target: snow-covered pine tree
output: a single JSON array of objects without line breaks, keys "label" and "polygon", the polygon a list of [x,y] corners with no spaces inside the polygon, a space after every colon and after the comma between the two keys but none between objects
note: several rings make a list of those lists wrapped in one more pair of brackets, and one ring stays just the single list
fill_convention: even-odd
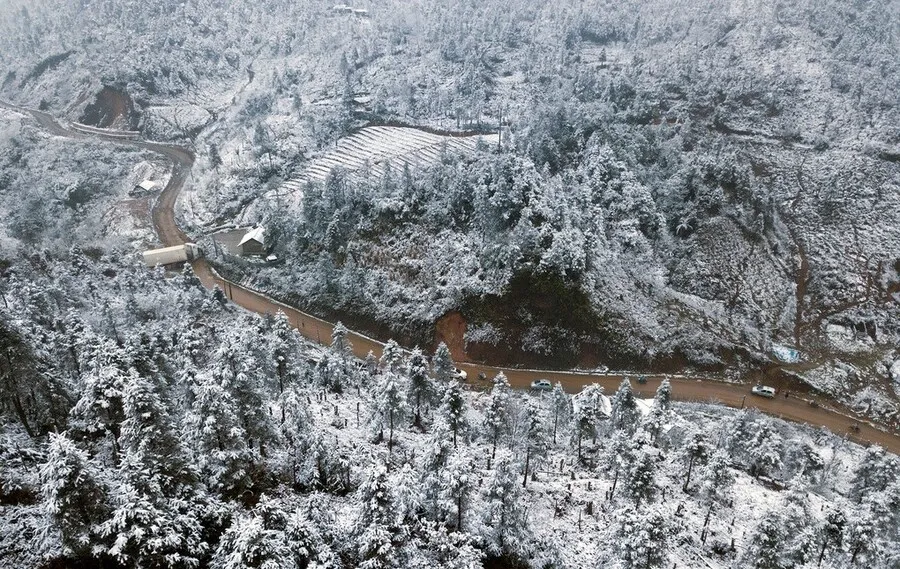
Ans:
[{"label": "snow-covered pine tree", "polygon": [[353,376],[352,369],[348,361],[352,358],[352,345],[348,338],[349,332],[343,324],[339,322],[334,326],[331,337],[332,341],[330,351],[333,357],[322,359],[326,368],[324,375],[328,379],[324,382],[331,390],[337,393],[342,393],[347,384],[358,383]]},{"label": "snow-covered pine tree", "polygon": [[210,487],[228,495],[240,495],[250,484],[250,473],[253,467],[251,455],[246,444],[247,438],[238,415],[237,407],[229,391],[223,388],[218,381],[206,373],[199,378],[195,388],[193,404],[185,422],[185,433],[195,453],[195,460]]},{"label": "snow-covered pine tree", "polygon": [[747,447],[748,453],[749,472],[756,477],[770,475],[782,467],[782,457],[783,442],[779,433],[777,433],[768,418],[755,422],[756,429],[753,437]]},{"label": "snow-covered pine tree", "polygon": [[772,511],[761,520],[748,543],[748,547],[742,556],[742,566],[755,569],[787,569],[791,567],[784,558],[784,549],[787,538],[783,521],[777,511]]},{"label": "snow-covered pine tree", "polygon": [[228,330],[213,355],[211,362],[213,379],[229,394],[246,437],[246,445],[249,450],[256,451],[264,457],[266,453],[266,446],[274,440],[275,432],[265,401],[264,378],[261,373],[265,368],[258,360],[255,353],[247,346],[247,340],[243,335],[251,335],[254,328],[249,322],[232,330]]},{"label": "snow-covered pine tree", "polygon": [[300,455],[301,460],[297,466],[297,482],[302,488],[311,489],[340,494],[351,490],[348,467],[338,454],[338,449],[324,439],[323,435],[316,430],[311,430],[310,438],[306,452]]},{"label": "snow-covered pine tree", "polygon": [[439,567],[443,569],[481,569],[484,554],[472,544],[473,538],[467,533],[448,530],[444,524],[429,522],[424,525],[423,530],[424,536],[422,548],[431,559],[430,567]]},{"label": "snow-covered pine tree", "polygon": [[284,528],[270,527],[262,515],[255,514],[236,517],[221,538],[212,560],[213,565],[222,569],[252,569],[289,568],[294,567],[294,555],[287,541]]},{"label": "snow-covered pine tree", "polygon": [[404,357],[402,349],[395,340],[391,339],[384,346],[380,360],[381,366],[387,371],[395,374],[400,373]]},{"label": "snow-covered pine tree", "polygon": [[285,530],[285,537],[288,549],[293,560],[294,566],[288,565],[288,568],[304,569],[310,567],[313,561],[323,567],[333,567],[337,569],[341,567],[340,558],[323,536],[315,521],[311,520],[303,508],[297,508],[288,518]]},{"label": "snow-covered pine tree", "polygon": [[731,419],[729,426],[722,433],[724,446],[731,454],[731,456],[743,462],[751,441],[756,431],[755,419],[758,413],[754,410],[741,409]]},{"label": "snow-covered pine tree", "polygon": [[812,562],[817,552],[817,544],[821,531],[820,522],[811,510],[806,488],[807,481],[797,478],[792,481],[784,495],[784,502],[780,514],[782,520],[782,525],[786,528],[787,542],[784,547],[786,559],[795,566],[804,566]]},{"label": "snow-covered pine tree", "polygon": [[343,359],[352,358],[352,345],[348,337],[349,331],[341,322],[337,322],[332,330],[331,339],[331,351],[333,352]]},{"label": "snow-covered pine tree", "polygon": [[378,360],[372,351],[369,351],[365,359],[364,364],[365,369],[367,373],[368,379],[372,379],[376,376],[378,369]]},{"label": "snow-covered pine tree", "polygon": [[615,538],[610,542],[614,558],[622,569],[650,569],[667,567],[667,554],[670,530],[668,520],[662,512],[653,507],[636,508],[628,504],[615,514]]},{"label": "snow-covered pine tree", "polygon": [[648,415],[644,418],[641,426],[651,437],[652,441],[657,444],[659,437],[667,422],[671,411],[671,386],[668,379],[664,378],[657,390],[654,400]]},{"label": "snow-covered pine tree", "polygon": [[423,505],[427,516],[432,520],[445,523],[448,515],[447,505],[443,496],[445,489],[445,470],[454,448],[450,442],[450,429],[444,420],[438,420],[430,434],[423,450],[420,464],[422,496]]},{"label": "snow-covered pine tree", "polygon": [[866,449],[864,458],[855,472],[850,494],[858,501],[871,494],[882,492],[893,482],[900,478],[900,460],[895,456],[886,452],[880,445],[873,445]]},{"label": "snow-covered pine tree", "polygon": [[485,549],[491,555],[524,558],[531,549],[532,535],[526,519],[526,506],[522,498],[523,490],[517,480],[519,467],[505,451],[496,463],[493,474],[483,498],[482,519],[486,532],[483,536]]},{"label": "snow-covered pine tree", "polygon": [[727,452],[722,449],[716,449],[709,458],[702,472],[699,485],[700,493],[710,505],[716,503],[720,505],[730,503],[731,493],[735,478],[734,473],[730,467],[730,461]]},{"label": "snow-covered pine tree", "polygon": [[660,451],[649,444],[649,440],[639,440],[634,442],[633,458],[624,470],[621,483],[622,493],[638,505],[652,501],[657,491],[655,477]]},{"label": "snow-covered pine tree", "polygon": [[484,418],[484,427],[492,445],[492,454],[490,458],[494,459],[496,455],[497,443],[508,433],[510,426],[510,391],[508,382],[501,372],[495,379]]},{"label": "snow-covered pine tree", "polygon": [[383,437],[384,430],[388,429],[388,449],[392,451],[394,440],[394,431],[408,415],[408,406],[406,396],[407,390],[403,384],[403,380],[394,372],[388,371],[383,374],[379,383],[376,388],[375,399],[373,403],[373,413],[369,423],[373,429]]},{"label": "snow-covered pine tree", "polygon": [[852,567],[859,560],[864,561],[877,552],[877,545],[878,529],[874,521],[875,516],[869,507],[863,506],[849,519],[846,528],[844,540],[845,550],[849,556],[849,563]]},{"label": "snow-covered pine tree", "polygon": [[[42,507],[52,527],[59,531],[64,554],[76,557],[89,554],[98,543],[97,527],[109,515],[108,490],[100,472],[89,458],[87,453],[79,448],[64,435],[50,434],[47,450],[47,460],[41,467],[39,473],[41,484]],[[51,536],[43,536],[45,541],[49,541]]]},{"label": "snow-covered pine tree", "polygon": [[791,488],[786,492],[783,504],[772,507],[758,525],[749,542],[748,548],[741,557],[744,566],[760,569],[789,569],[806,566],[814,560],[816,555],[817,536],[820,531],[809,507],[805,491],[800,488]]},{"label": "snow-covered pine tree", "polygon": [[553,444],[556,444],[557,434],[561,426],[564,431],[572,417],[572,405],[571,398],[565,393],[560,382],[557,382],[551,394],[550,403],[553,415]]},{"label": "snow-covered pine tree", "polygon": [[289,479],[294,486],[299,482],[299,469],[309,448],[313,434],[314,423],[310,415],[305,398],[299,391],[296,385],[290,385],[280,398],[281,418],[279,431],[281,440],[284,445],[283,451],[284,463],[281,468],[289,473]]},{"label": "snow-covered pine tree", "polygon": [[696,430],[688,436],[687,441],[682,453],[683,459],[687,464],[687,469],[684,482],[681,489],[685,492],[688,492],[693,471],[695,466],[698,462],[702,463],[707,459],[709,452],[709,446],[703,431]]},{"label": "snow-covered pine tree", "polygon": [[549,449],[546,420],[543,409],[532,399],[528,397],[520,412],[522,417],[519,431],[517,435],[517,445],[525,452],[525,459],[523,469],[523,488],[527,485],[528,476],[539,466],[541,461],[545,458]]},{"label": "snow-covered pine tree", "polygon": [[407,374],[409,378],[409,394],[410,398],[414,403],[414,425],[420,428],[423,427],[421,416],[421,408],[423,404],[431,405],[433,402],[435,389],[429,376],[428,362],[426,358],[419,348],[415,348],[412,353],[407,364]]},{"label": "snow-covered pine tree", "polygon": [[465,528],[465,520],[475,488],[475,476],[473,472],[470,457],[458,453],[450,456],[447,464],[442,473],[443,484],[442,499],[445,511],[451,514],[453,522],[451,527],[457,532],[463,532]]},{"label": "snow-covered pine tree", "polygon": [[158,481],[142,469],[143,465],[139,458],[126,452],[120,466],[120,476],[112,495],[113,512],[99,527],[99,532],[105,540],[113,544],[104,552],[122,565],[136,567],[164,567],[174,569],[192,569],[207,555],[209,547],[205,539],[202,518],[206,515],[207,505],[194,494],[192,488],[175,488],[167,494],[155,487]]},{"label": "snow-covered pine tree", "polygon": [[30,437],[35,438],[49,431],[65,429],[67,415],[72,404],[71,397],[62,382],[61,374],[52,369],[48,361],[52,356],[45,345],[49,341],[31,337],[33,333],[26,329],[20,329],[7,311],[0,310],[0,345],[3,349],[3,356],[0,360],[0,418],[9,411]]},{"label": "snow-covered pine tree", "polygon": [[599,433],[600,424],[603,417],[600,406],[600,399],[602,395],[602,388],[594,383],[582,389],[579,394],[575,396],[573,422],[572,438],[577,450],[577,456],[579,460],[583,460],[583,444],[585,439],[591,439],[595,441]]},{"label": "snow-covered pine tree", "polygon": [[628,378],[624,378],[613,398],[612,403],[612,410],[611,423],[613,428],[629,432],[634,432],[639,424],[641,417],[633,391],[631,384]]},{"label": "snow-covered pine tree", "polygon": [[278,394],[284,393],[285,389],[299,380],[299,373],[297,369],[299,362],[297,356],[300,350],[299,337],[297,333],[290,324],[288,317],[284,312],[279,311],[272,320],[271,326],[268,332],[267,353],[272,375],[277,382]]},{"label": "snow-covered pine tree", "polygon": [[821,532],[821,544],[818,557],[817,567],[820,567],[828,549],[837,550],[842,546],[844,530],[847,522],[846,517],[841,510],[831,510],[826,515],[824,525]]},{"label": "snow-covered pine tree", "polygon": [[397,524],[405,527],[411,533],[416,532],[423,513],[424,497],[420,484],[421,474],[408,462],[400,466],[390,477],[394,495],[394,501],[397,513]]},{"label": "snow-covered pine tree", "polygon": [[384,464],[375,464],[369,468],[362,483],[357,492],[357,498],[362,507],[350,533],[352,547],[360,569],[387,569],[401,566],[401,547],[406,539],[406,528],[398,525],[399,518],[391,482]]},{"label": "snow-covered pine tree", "polygon": [[445,423],[452,433],[454,449],[458,447],[458,439],[460,435],[466,436],[469,426],[467,416],[467,406],[466,401],[463,395],[461,386],[456,382],[448,382],[446,386],[438,413],[441,420]]},{"label": "snow-covered pine tree", "polygon": [[451,379],[455,366],[451,356],[450,350],[444,342],[440,342],[436,350],[432,360],[432,365],[435,377],[439,382],[446,382]]},{"label": "snow-covered pine tree", "polygon": [[671,410],[671,385],[669,380],[666,376],[661,382],[656,392],[654,400],[654,405],[665,411]]},{"label": "snow-covered pine tree", "polygon": [[110,443],[113,461],[118,461],[119,457],[118,441],[121,423],[124,419],[122,397],[124,386],[125,364],[127,357],[114,345],[106,344],[104,350],[98,354],[96,360],[88,364],[87,370],[82,377],[84,387],[80,397],[72,410],[73,428],[77,431],[85,434],[93,440],[98,441],[104,438]]},{"label": "snow-covered pine tree", "polygon": [[[178,437],[176,426],[163,402],[163,389],[158,377],[145,378],[137,374],[133,368],[126,373],[123,394],[123,411],[124,419],[121,425],[120,448],[140,465],[142,479],[151,483],[153,490],[157,490],[170,497],[179,485],[192,485],[196,480],[196,472],[189,467],[186,455]],[[140,488],[150,492],[151,488]]]}]

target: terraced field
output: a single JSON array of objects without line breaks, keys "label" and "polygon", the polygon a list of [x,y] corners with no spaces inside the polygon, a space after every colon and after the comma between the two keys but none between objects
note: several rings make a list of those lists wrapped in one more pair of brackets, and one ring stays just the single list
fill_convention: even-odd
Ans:
[{"label": "terraced field", "polygon": [[368,164],[368,175],[377,178],[382,177],[389,163],[392,171],[400,173],[407,164],[411,168],[422,167],[438,160],[444,147],[450,152],[472,152],[480,140],[487,144],[498,144],[498,134],[478,135],[441,135],[411,127],[372,126],[363,128],[352,135],[339,140],[336,146],[312,160],[302,175],[283,183],[275,192],[279,198],[298,207],[304,186],[310,181],[324,181],[335,168],[342,168],[352,175],[361,171]]}]

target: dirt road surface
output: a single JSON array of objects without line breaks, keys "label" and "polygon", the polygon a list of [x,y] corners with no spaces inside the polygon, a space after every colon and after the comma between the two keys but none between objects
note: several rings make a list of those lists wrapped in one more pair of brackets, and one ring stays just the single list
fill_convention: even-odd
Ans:
[{"label": "dirt road surface", "polygon": [[[674,400],[715,403],[735,408],[755,408],[768,415],[816,427],[823,427],[862,444],[878,444],[896,454],[900,454],[900,434],[865,420],[838,403],[822,398],[815,399],[786,397],[781,392],[774,400],[751,395],[749,386],[718,381],[712,378],[669,376]],[[73,139],[95,139],[144,148],[160,153],[173,162],[173,173],[153,208],[153,222],[161,243],[167,247],[190,241],[175,221],[176,201],[194,162],[193,151],[184,147],[141,141],[127,140],[108,135],[80,133],[64,126],[47,113],[23,108],[0,101],[0,107],[33,116],[40,126],[52,134]],[[330,343],[333,324],[276,301],[262,294],[226,280],[215,273],[205,260],[192,261],[193,269],[206,288],[219,287],[232,302],[246,309],[262,314],[284,312],[293,326],[306,338],[325,345]],[[490,388],[490,379],[503,372],[513,387],[527,390],[534,379],[548,379],[552,382],[560,382],[567,392],[577,392],[585,386],[595,383],[603,387],[607,394],[613,393],[626,375],[619,373],[606,374],[501,368],[461,362],[458,366],[467,372],[469,384],[475,388]],[[376,356],[381,356],[383,343],[351,331],[349,337],[356,357],[364,358],[370,351]],[[665,376],[648,375],[646,384],[631,383],[641,397],[651,397]],[[482,372],[489,380],[477,379]]]}]

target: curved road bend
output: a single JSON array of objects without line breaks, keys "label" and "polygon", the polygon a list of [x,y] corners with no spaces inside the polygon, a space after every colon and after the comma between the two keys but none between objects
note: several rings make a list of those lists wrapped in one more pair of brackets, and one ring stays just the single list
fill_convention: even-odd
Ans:
[{"label": "curved road bend", "polygon": [[[835,433],[861,443],[876,443],[896,454],[900,454],[900,433],[883,431],[873,424],[857,418],[848,410],[829,400],[818,399],[819,407],[812,407],[806,399],[778,397],[770,400],[750,395],[748,386],[726,383],[709,378],[672,377],[672,398],[683,401],[710,402],[737,408],[752,407],[772,416],[817,427],[825,427]],[[0,107],[33,116],[42,128],[56,135],[74,139],[99,139],[114,143],[149,149],[165,156],[173,162],[173,173],[152,210],[153,222],[160,240],[164,246],[178,245],[189,240],[175,222],[175,203],[194,162],[193,151],[183,147],[117,138],[100,134],[85,134],[65,127],[49,114],[19,107],[0,101]],[[230,300],[241,307],[261,314],[283,312],[302,335],[321,344],[330,343],[333,324],[276,301],[260,293],[226,280],[216,274],[204,259],[192,261],[193,270],[206,288],[219,286]],[[502,371],[514,387],[527,389],[533,380],[542,378],[560,382],[568,392],[577,392],[587,384],[598,383],[608,393],[614,392],[625,376],[621,374],[604,374],[499,368],[471,363],[460,363],[459,367],[467,372],[471,383],[490,385],[475,379],[480,372],[492,377]],[[349,332],[355,356],[364,358],[369,351],[380,357],[384,344],[358,333]],[[652,396],[664,376],[649,376],[646,385],[634,384],[635,392],[646,397]],[[851,432],[850,425],[859,424],[859,432]]]}]

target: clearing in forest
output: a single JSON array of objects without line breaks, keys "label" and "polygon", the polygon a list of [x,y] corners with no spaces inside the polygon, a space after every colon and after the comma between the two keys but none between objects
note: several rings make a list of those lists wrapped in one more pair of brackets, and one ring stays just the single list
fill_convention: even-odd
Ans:
[{"label": "clearing in forest", "polygon": [[312,160],[301,175],[283,183],[276,191],[278,198],[285,198],[295,205],[299,204],[303,188],[308,181],[323,182],[334,169],[341,168],[350,173],[358,173],[367,168],[367,176],[381,178],[388,166],[396,173],[402,172],[405,164],[412,168],[426,166],[439,160],[444,147],[451,152],[472,152],[480,141],[489,145],[498,143],[498,134],[439,134],[412,127],[373,126],[363,128],[351,135],[340,139],[335,146]]}]

